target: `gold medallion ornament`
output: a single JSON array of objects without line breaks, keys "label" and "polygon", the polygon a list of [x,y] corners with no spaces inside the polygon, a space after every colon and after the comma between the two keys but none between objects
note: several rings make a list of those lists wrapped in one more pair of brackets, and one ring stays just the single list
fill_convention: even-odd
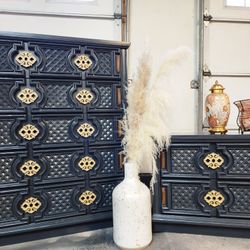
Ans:
[{"label": "gold medallion ornament", "polygon": [[87,191],[83,192],[79,198],[79,200],[82,204],[87,205],[87,206],[92,204],[96,199],[96,197],[95,193],[91,192],[93,191],[85,190]]},{"label": "gold medallion ornament", "polygon": [[32,160],[29,160],[27,161],[22,165],[20,169],[22,173],[28,176],[32,176],[38,173],[41,168],[39,164],[36,162]]},{"label": "gold medallion ornament", "polygon": [[40,208],[42,204],[41,203],[37,198],[33,197],[30,197],[26,199],[25,200],[21,205],[21,209],[26,213],[32,214],[32,213],[36,212]]},{"label": "gold medallion ornament", "polygon": [[26,104],[30,104],[34,102],[38,97],[38,94],[33,89],[27,88],[26,88],[22,89],[22,90],[18,92],[17,97],[19,100]]},{"label": "gold medallion ornament", "polygon": [[217,207],[221,205],[224,201],[225,199],[223,195],[219,192],[215,190],[213,190],[209,192],[204,196],[204,199],[208,205],[212,206],[213,207]]},{"label": "gold medallion ornament", "polygon": [[28,124],[26,125],[25,125],[18,131],[20,132],[18,132],[21,137],[27,140],[31,140],[37,137],[39,133],[38,127],[37,129],[34,125]]},{"label": "gold medallion ornament", "polygon": [[88,156],[83,157],[78,163],[78,165],[82,170],[86,171],[89,171],[93,169],[96,163],[94,159]]},{"label": "gold medallion ornament", "polygon": [[94,132],[95,131],[94,127],[93,127],[88,123],[85,123],[81,124],[77,130],[77,131],[81,136],[86,138],[91,136]]},{"label": "gold medallion ornament", "polygon": [[83,89],[79,91],[78,91],[76,95],[76,98],[80,103],[85,105],[91,102],[93,98],[93,94],[89,91],[87,89]]},{"label": "gold medallion ornament", "polygon": [[220,167],[221,167],[224,162],[224,159],[218,154],[213,152],[213,153],[208,154],[204,159],[203,161],[207,167],[212,169],[216,169]]},{"label": "gold medallion ornament", "polygon": [[75,64],[79,69],[84,70],[88,69],[92,64],[92,60],[90,59],[88,55],[83,54],[78,56],[77,56],[74,61]]},{"label": "gold medallion ornament", "polygon": [[37,61],[35,56],[29,51],[20,51],[16,57],[15,58],[16,61],[22,66],[27,68],[30,67]]}]

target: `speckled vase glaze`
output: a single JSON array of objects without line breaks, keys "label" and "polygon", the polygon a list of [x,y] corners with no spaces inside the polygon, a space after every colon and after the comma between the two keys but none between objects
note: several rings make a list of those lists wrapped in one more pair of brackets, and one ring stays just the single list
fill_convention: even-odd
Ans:
[{"label": "speckled vase glaze", "polygon": [[116,245],[123,249],[143,249],[149,245],[152,240],[152,229],[151,206],[151,198],[150,191],[146,185],[142,183],[139,179],[138,173],[138,169],[136,165],[132,163],[125,163],[125,178],[113,191],[112,197],[113,201],[113,235],[114,241]]},{"label": "speckled vase glaze", "polygon": [[224,87],[216,81],[215,83],[210,90],[212,92],[206,98],[205,104],[206,114],[207,120],[210,127],[209,132],[212,134],[218,133],[225,134],[227,131],[226,126],[228,122],[230,111],[230,103],[228,95],[224,92]]}]

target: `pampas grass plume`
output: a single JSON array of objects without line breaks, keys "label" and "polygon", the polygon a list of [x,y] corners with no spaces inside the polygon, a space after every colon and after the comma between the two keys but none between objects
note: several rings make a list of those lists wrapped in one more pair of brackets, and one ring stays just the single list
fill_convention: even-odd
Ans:
[{"label": "pampas grass plume", "polygon": [[128,105],[125,111],[123,122],[124,137],[122,142],[124,149],[125,161],[134,162],[140,168],[141,164],[147,164],[147,169],[152,169],[151,189],[156,180],[157,169],[156,160],[161,150],[168,144],[169,138],[169,131],[168,126],[170,122],[167,115],[168,105],[168,86],[167,82],[171,72],[175,68],[189,56],[190,56],[190,49],[185,47],[181,47],[173,51],[168,52],[160,65],[158,70],[155,75],[151,76],[151,69],[152,59],[148,53],[144,53],[139,60],[139,62],[134,79],[128,86],[127,91],[127,101]]}]

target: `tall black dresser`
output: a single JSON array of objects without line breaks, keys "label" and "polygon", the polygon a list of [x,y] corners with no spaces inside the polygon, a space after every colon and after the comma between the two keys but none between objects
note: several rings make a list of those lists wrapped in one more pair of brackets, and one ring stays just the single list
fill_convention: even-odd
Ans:
[{"label": "tall black dresser", "polygon": [[29,233],[56,228],[59,232],[62,227],[85,225],[93,225],[100,227],[112,219],[112,202],[111,197],[112,191],[122,178],[121,159],[119,155],[121,148],[121,134],[119,122],[123,114],[124,85],[126,81],[126,50],[129,45],[125,43],[63,37],[8,33],[0,33],[0,233],[1,239],[14,235],[24,233]]},{"label": "tall black dresser", "polygon": [[249,237],[250,221],[250,135],[177,135],[171,137],[171,142],[167,150],[162,152],[159,161],[160,172],[155,194],[154,209],[153,219],[155,231],[170,231],[195,232],[207,234],[221,234],[236,236],[245,236]]}]

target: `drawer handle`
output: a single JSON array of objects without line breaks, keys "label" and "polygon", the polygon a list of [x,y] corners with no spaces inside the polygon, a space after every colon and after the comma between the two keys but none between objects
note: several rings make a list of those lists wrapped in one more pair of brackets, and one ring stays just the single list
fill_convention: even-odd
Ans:
[{"label": "drawer handle", "polygon": [[79,90],[76,94],[76,98],[80,103],[85,105],[90,103],[93,99],[94,97],[92,93],[89,90],[85,89],[81,89],[83,90]]},{"label": "drawer handle", "polygon": [[41,169],[40,165],[36,162],[32,160],[30,160],[26,161],[21,167],[20,170],[23,174],[31,177],[32,176],[36,175],[39,171]]},{"label": "drawer handle", "polygon": [[203,161],[208,168],[215,169],[219,168],[224,163],[224,159],[218,154],[213,152],[209,154],[208,154],[204,159]]},{"label": "drawer handle", "polygon": [[21,205],[21,209],[26,213],[32,214],[32,213],[36,212],[40,208],[42,204],[37,198],[33,197],[30,197],[26,199],[25,200]]},{"label": "drawer handle", "polygon": [[160,154],[160,163],[161,169],[164,169],[162,170],[166,169],[166,152],[164,149]]},{"label": "drawer handle", "polygon": [[19,130],[19,135],[23,138],[27,140],[31,140],[37,137],[39,133],[39,129],[33,125],[29,124],[25,125]]},{"label": "drawer handle", "polygon": [[121,88],[119,87],[117,87],[116,90],[117,106],[120,107],[121,107],[122,103],[122,99]]},{"label": "drawer handle", "polygon": [[86,171],[89,171],[93,169],[96,163],[94,159],[88,156],[83,157],[78,163],[78,165],[82,170]]},{"label": "drawer handle", "polygon": [[74,61],[75,64],[79,69],[84,70],[88,69],[93,63],[91,59],[90,59],[88,55],[83,54],[78,56],[77,56]]},{"label": "drawer handle", "polygon": [[15,58],[16,61],[22,66],[26,68],[31,67],[37,60],[33,53],[29,51],[20,51]]},{"label": "drawer handle", "polygon": [[95,130],[93,126],[88,123],[84,123],[82,124],[81,124],[77,130],[77,131],[81,136],[86,138],[91,136],[93,134]]},{"label": "drawer handle", "polygon": [[17,97],[20,101],[26,104],[30,104],[34,102],[38,97],[38,96],[37,92],[30,88],[26,88],[22,89],[22,90],[18,92]]},{"label": "drawer handle", "polygon": [[162,193],[162,207],[166,207],[167,201],[167,188],[166,187],[162,187],[161,189]]},{"label": "drawer handle", "polygon": [[121,56],[119,55],[117,55],[115,56],[116,60],[115,59],[116,64],[115,62],[116,68],[116,72],[119,73],[120,73],[121,67]]},{"label": "drawer handle", "polygon": [[88,206],[92,204],[96,199],[96,194],[91,191],[87,190],[81,194],[79,198],[79,201],[83,204]]},{"label": "drawer handle", "polygon": [[225,199],[223,195],[219,192],[215,190],[211,190],[213,191],[209,191],[204,197],[205,202],[209,205],[213,207],[215,207],[219,206],[223,203]]}]

